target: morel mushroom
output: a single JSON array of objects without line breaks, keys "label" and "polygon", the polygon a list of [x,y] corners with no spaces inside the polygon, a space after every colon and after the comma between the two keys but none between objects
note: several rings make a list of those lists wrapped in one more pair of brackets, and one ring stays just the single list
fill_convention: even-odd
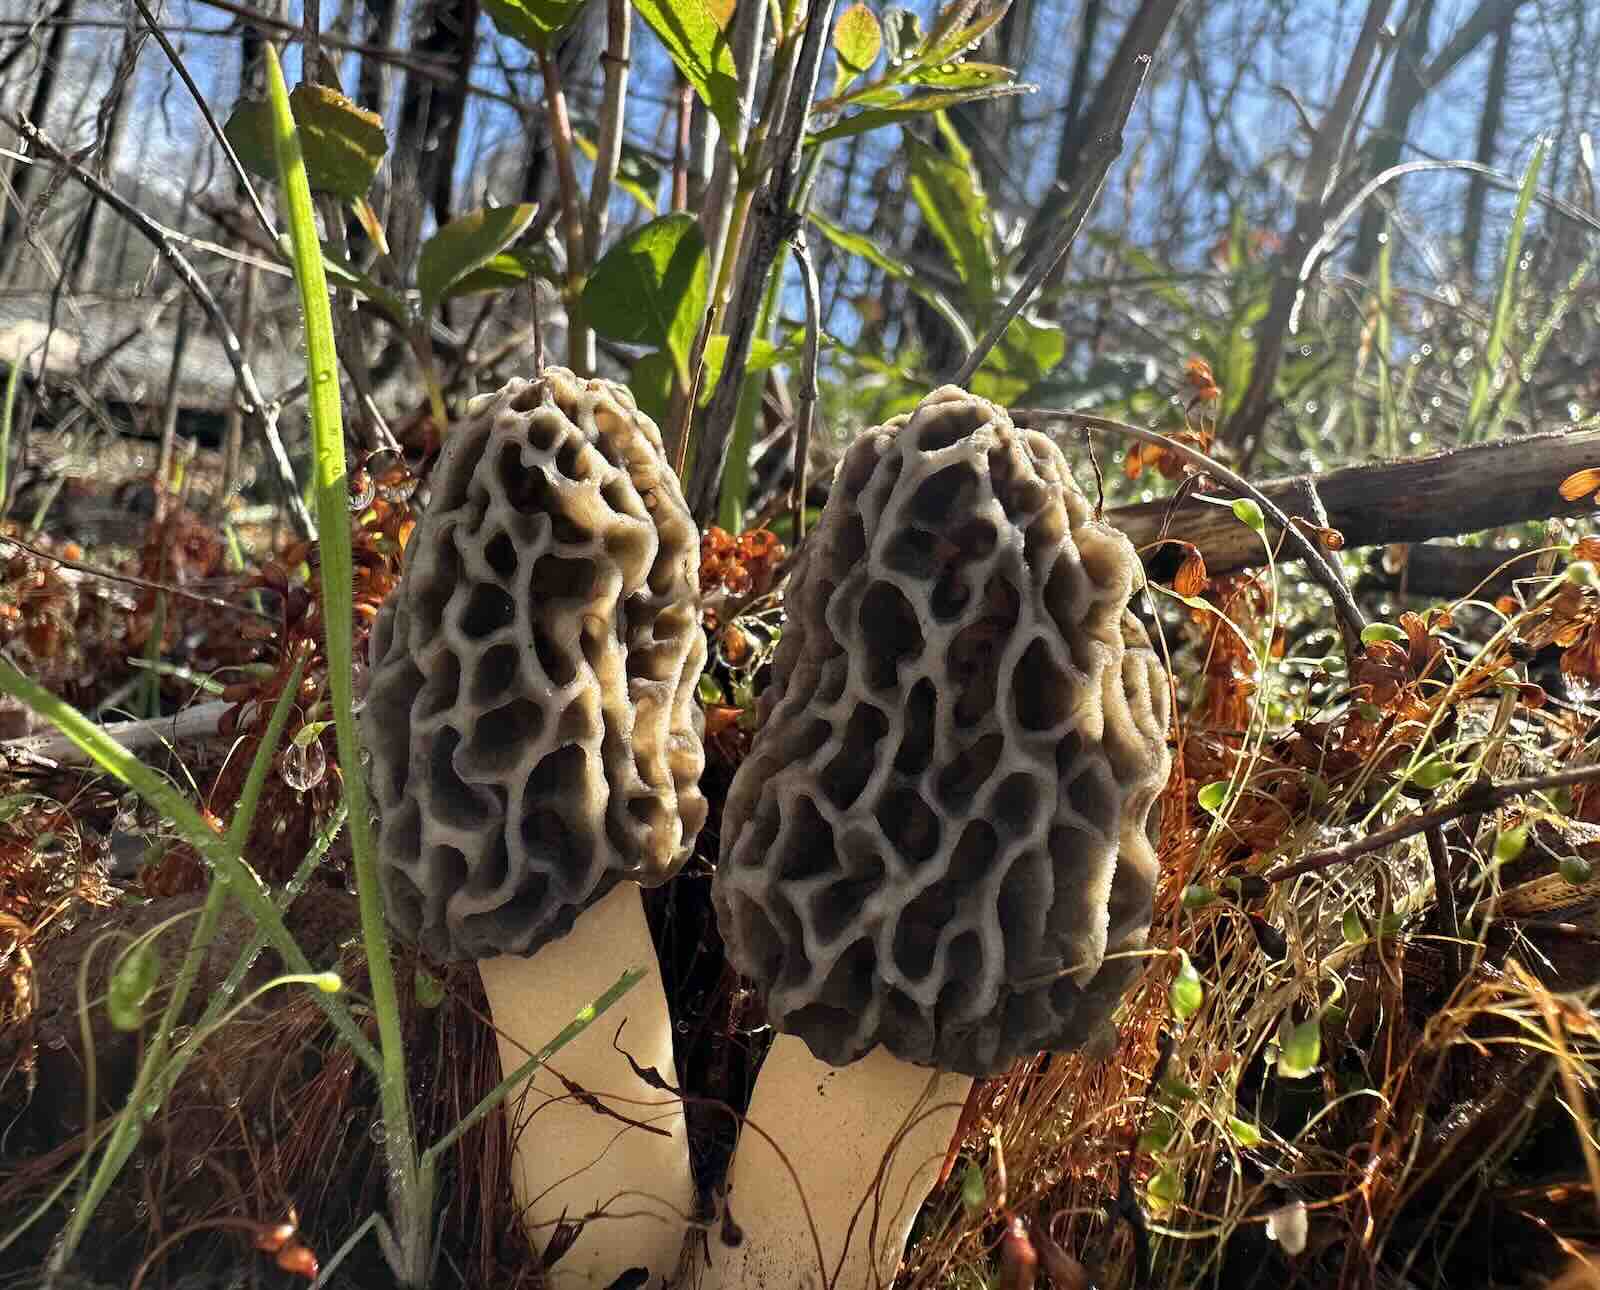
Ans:
[{"label": "morel mushroom", "polygon": [[815,1221],[826,1278],[791,1174],[762,1135],[743,1132],[731,1172],[727,1209],[743,1241],[712,1240],[714,1264],[725,1287],[827,1285],[889,1285],[916,1213],[943,1161],[973,1077],[992,1076],[1039,1050],[1071,1050],[1104,1033],[1120,997],[1140,971],[1156,873],[1153,810],[1167,776],[1168,679],[1129,605],[1139,564],[1128,539],[1093,517],[1057,445],[1039,433],[1016,430],[1004,410],[949,386],[853,444],[843,458],[823,514],[796,566],[759,732],[728,793],[714,900],[732,963],[755,983],[778,1035],[758,1075],[748,1117],[785,1151]]},{"label": "morel mushroom", "polygon": [[[665,882],[685,861],[708,809],[698,785],[704,759],[694,688],[707,651],[699,621],[696,531],[653,425],[620,387],[551,367],[536,381],[517,380],[469,407],[469,420],[453,428],[432,478],[432,499],[409,544],[403,577],[376,624],[365,726],[381,817],[380,860],[389,920],[439,960],[477,959],[508,1072],[548,1040],[631,965],[655,962],[638,887]],[[651,974],[553,1060],[553,1068],[616,1114],[595,1111],[544,1069],[532,1078],[531,1119],[515,1147],[514,1186],[531,1232],[546,1242],[557,1219],[575,1220],[609,1206],[647,1215],[589,1223],[559,1265],[602,1287],[632,1267],[672,1272],[693,1198],[682,1107],[645,1088],[613,1046],[619,1020],[627,1019],[622,1043],[638,1061],[673,1077],[671,1027],[658,973]]]}]

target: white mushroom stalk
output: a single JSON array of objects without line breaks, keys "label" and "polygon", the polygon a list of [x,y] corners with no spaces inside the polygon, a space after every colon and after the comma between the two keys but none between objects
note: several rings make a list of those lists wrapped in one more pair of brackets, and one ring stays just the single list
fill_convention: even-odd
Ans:
[{"label": "white mushroom stalk", "polygon": [[[675,1269],[694,1198],[682,1102],[639,1081],[613,1043],[622,1024],[620,1043],[635,1060],[675,1084],[672,1027],[658,972],[652,971],[529,1079],[526,1095],[513,1095],[507,1106],[518,1135],[513,1144],[513,1189],[525,1224],[541,1247],[554,1235],[556,1224],[598,1213],[550,1273],[553,1286],[606,1287],[631,1268],[646,1268],[655,1284]],[[478,967],[492,1013],[504,1072],[514,1070],[615,982],[626,966],[653,964],[654,951],[637,886],[625,882],[583,913],[571,934],[544,947],[536,957],[505,955],[479,961]],[[559,1075],[585,1091],[613,1115],[601,1114],[572,1094]]]},{"label": "white mushroom stalk", "polygon": [[780,1034],[763,1062],[728,1182],[727,1209],[742,1238],[737,1245],[726,1245],[719,1228],[711,1237],[715,1286],[732,1287],[886,1287],[891,1285],[918,1212],[937,1179],[973,1082],[972,1077],[938,1072],[900,1060],[881,1048],[845,1067],[818,1061],[799,1038]]},{"label": "white mushroom stalk", "polygon": [[618,1020],[628,1019],[621,1042],[635,1059],[675,1085],[671,1024],[638,889],[667,881],[688,858],[708,808],[697,784],[705,761],[694,689],[707,653],[699,617],[697,532],[662,452],[659,432],[621,387],[554,368],[475,402],[451,434],[431,480],[432,498],[407,547],[405,573],[374,626],[365,728],[381,815],[380,862],[389,921],[436,959],[478,961],[507,1072],[525,1063],[632,966],[650,970],[612,1010],[535,1074],[521,1103],[526,1126],[514,1141],[514,1189],[536,1246],[547,1250],[559,1218],[589,1220],[550,1272],[555,1284],[599,1288],[640,1267],[655,1281],[674,1273],[693,1198],[682,1106],[640,1078],[613,1044]]},{"label": "white mushroom stalk", "polygon": [[[731,1172],[727,1203],[742,1240],[711,1239],[712,1283],[727,1290],[860,1290],[892,1282],[917,1212],[947,1153],[972,1078],[999,1075],[1024,1056],[1079,1047],[1100,1034],[1137,970],[1151,918],[1156,865],[1151,814],[1167,776],[1168,680],[1129,606],[1139,562],[1127,539],[1094,518],[1058,447],[1041,434],[1017,430],[1002,408],[946,386],[906,416],[862,436],[849,448],[786,594],[787,622],[761,702],[762,724],[726,798],[714,898],[731,962],[754,983],[780,1036],[760,1071]],[[757,1127],[769,1134],[799,1175],[794,1180]]]}]

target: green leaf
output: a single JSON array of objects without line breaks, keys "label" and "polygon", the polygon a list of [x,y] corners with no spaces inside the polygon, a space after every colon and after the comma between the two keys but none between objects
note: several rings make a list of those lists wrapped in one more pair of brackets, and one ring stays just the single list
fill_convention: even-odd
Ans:
[{"label": "green leaf", "polygon": [[1457,775],[1460,769],[1456,764],[1437,757],[1430,757],[1411,772],[1408,778],[1420,788],[1428,790],[1435,789]]},{"label": "green leaf", "polygon": [[1259,506],[1252,498],[1241,498],[1234,501],[1231,508],[1235,516],[1248,527],[1259,533],[1264,531],[1265,525],[1263,516]]},{"label": "green leaf", "polygon": [[426,319],[437,304],[465,277],[491,261],[527,229],[538,209],[536,204],[524,204],[483,208],[458,217],[440,228],[420,249],[417,271],[417,284],[421,297],[421,314]]},{"label": "green leaf", "polygon": [[1202,909],[1214,903],[1218,899],[1218,894],[1215,889],[1205,885],[1191,884],[1184,888],[1181,897],[1181,902],[1185,908],[1192,910]]},{"label": "green leaf", "polygon": [[414,996],[419,1006],[431,1010],[441,1005],[445,997],[445,989],[443,983],[439,978],[419,964],[414,971]]},{"label": "green leaf", "polygon": [[445,294],[445,298],[455,298],[466,295],[508,289],[522,284],[539,274],[541,269],[548,273],[548,268],[533,253],[517,248],[497,255],[456,281]]},{"label": "green leaf", "polygon": [[121,1031],[136,1031],[143,1023],[143,1009],[158,980],[161,961],[149,939],[137,942],[121,955],[115,964],[110,977],[106,1001],[107,1012],[114,1026]]},{"label": "green leaf", "polygon": [[1576,855],[1569,855],[1562,858],[1559,863],[1559,872],[1564,881],[1573,886],[1583,886],[1593,879],[1593,864],[1586,858]]},{"label": "green leaf", "polygon": [[1186,952],[1180,950],[1180,967],[1169,989],[1169,1000],[1173,1013],[1181,1020],[1187,1020],[1196,1014],[1204,1004],[1204,990],[1202,981]]},{"label": "green leaf", "polygon": [[[1477,435],[1494,391],[1494,379],[1500,367],[1512,326],[1512,316],[1521,276],[1521,245],[1540,172],[1550,141],[1548,136],[1541,136],[1536,143],[1521,184],[1508,238],[1493,316],[1481,360],[1474,373],[1468,408],[1461,429],[1462,441],[1470,443]],[[1514,373],[1506,379],[1517,380]]]},{"label": "green leaf", "polygon": [[975,1162],[969,1162],[962,1179],[961,1188],[961,1196],[963,1207],[974,1217],[982,1215],[988,1208],[987,1188],[981,1167]]},{"label": "green leaf", "polygon": [[996,279],[995,258],[988,201],[969,151],[951,131],[945,131],[947,155],[907,133],[904,140],[908,162],[908,178],[911,193],[930,231],[936,236],[965,289],[969,304],[982,308],[993,299]]},{"label": "green leaf", "polygon": [[1176,1131],[1176,1120],[1172,1113],[1164,1107],[1158,1106],[1136,1142],[1136,1151],[1144,1154],[1155,1155],[1165,1150],[1171,1143]]},{"label": "green leaf", "polygon": [[689,363],[695,340],[703,323],[709,292],[706,246],[698,219],[686,213],[673,213],[648,222],[611,248],[593,269],[583,293],[583,316],[597,331],[615,341],[655,346],[668,354],[682,388],[687,389],[691,381]]},{"label": "green leaf", "polygon": [[291,742],[295,747],[305,748],[318,739],[325,730],[334,723],[330,721],[309,722],[304,726],[292,737]]},{"label": "green leaf", "polygon": [[[388,148],[381,118],[325,85],[301,83],[290,95],[290,106],[299,136],[311,188],[352,201],[365,196]],[[265,100],[240,102],[224,127],[224,134],[247,169],[261,177],[276,181],[278,174],[274,150],[271,105]]]},{"label": "green leaf", "polygon": [[1277,1063],[1279,1074],[1285,1078],[1296,1079],[1307,1077],[1314,1072],[1320,1059],[1321,1023],[1320,1016],[1315,1016],[1304,1022],[1295,1025],[1289,1012],[1284,1014],[1278,1033],[1279,1053]]},{"label": "green leaf", "polygon": [[974,90],[937,91],[907,96],[892,104],[867,109],[808,135],[807,144],[814,145],[892,125],[903,125],[907,117],[930,113],[961,104],[982,101],[1030,92],[1032,86],[1008,85]]},{"label": "green leaf", "polygon": [[697,696],[702,704],[709,705],[722,705],[727,702],[721,684],[709,672],[701,674],[697,682],[696,690]]},{"label": "green leaf", "polygon": [[1197,794],[1197,802],[1203,809],[1212,814],[1219,814],[1228,798],[1229,782],[1220,780],[1210,782],[1200,788]]},{"label": "green leaf", "polygon": [[1341,927],[1344,940],[1351,945],[1359,945],[1367,939],[1367,930],[1359,912],[1356,907],[1352,906],[1346,909],[1341,921]]},{"label": "green leaf", "polygon": [[1162,1214],[1168,1212],[1174,1208],[1182,1196],[1182,1185],[1178,1174],[1173,1166],[1165,1166],[1149,1179],[1147,1184],[1146,1195],[1147,1206],[1153,1213]]},{"label": "green leaf", "polygon": [[839,95],[851,83],[871,68],[876,61],[883,44],[882,29],[873,10],[859,0],[838,16],[833,33],[833,46],[839,58],[833,95]]},{"label": "green leaf", "polygon": [[736,137],[739,125],[739,110],[737,72],[729,38],[716,10],[705,0],[633,0],[634,6],[662,42],[675,65],[714,116],[727,138]]},{"label": "green leaf", "polygon": [[[669,415],[674,367],[672,357],[659,349],[636,360],[630,372],[629,387],[641,411],[659,424]],[[705,354],[705,369],[697,399],[697,406],[708,406],[719,378],[727,344],[727,336],[713,336],[708,342]],[[766,371],[780,362],[793,360],[792,352],[778,348],[769,341],[758,339],[751,341],[751,351],[746,366],[746,371]]]},{"label": "green leaf", "polygon": [[1015,74],[1014,69],[998,64],[979,62],[959,62],[921,68],[904,78],[907,83],[923,86],[931,86],[944,90],[969,89],[1008,85]]},{"label": "green leaf", "polygon": [[1519,858],[1525,849],[1530,828],[1525,824],[1508,830],[1503,830],[1497,835],[1493,854],[1495,862],[1501,864],[1512,862]]},{"label": "green leaf", "polygon": [[1257,1126],[1234,1116],[1229,1115],[1226,1121],[1229,1132],[1240,1146],[1246,1149],[1254,1148],[1260,1144],[1262,1136]]},{"label": "green leaf", "polygon": [[483,6],[500,32],[517,40],[537,52],[547,53],[551,52],[553,38],[572,24],[583,10],[584,0],[483,0]]},{"label": "green leaf", "polygon": [[1360,638],[1365,645],[1381,641],[1396,642],[1403,642],[1408,639],[1404,631],[1393,625],[1381,622],[1376,622],[1368,625],[1361,630]]},{"label": "green leaf", "polygon": [[1015,403],[1041,381],[1059,364],[1065,353],[1066,343],[1064,333],[1057,325],[1036,323],[1019,314],[1008,325],[1001,338],[971,381],[970,392],[1004,405]]}]

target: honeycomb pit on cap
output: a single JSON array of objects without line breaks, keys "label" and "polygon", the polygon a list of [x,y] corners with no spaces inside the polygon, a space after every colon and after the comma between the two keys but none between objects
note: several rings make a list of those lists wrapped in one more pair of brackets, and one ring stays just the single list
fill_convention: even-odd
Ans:
[{"label": "honeycomb pit on cap", "polygon": [[407,546],[404,574],[371,635],[371,684],[363,721],[380,821],[379,863],[390,924],[438,960],[477,959],[509,1073],[633,965],[650,970],[598,1026],[562,1049],[553,1067],[587,1091],[627,1097],[613,1108],[667,1133],[628,1129],[576,1101],[547,1071],[535,1074],[527,1111],[537,1109],[515,1152],[515,1189],[540,1247],[563,1212],[573,1219],[606,1207],[654,1211],[641,1219],[593,1220],[559,1266],[604,1286],[633,1266],[670,1273],[692,1198],[681,1106],[644,1086],[609,1040],[625,1017],[630,1051],[645,1065],[672,1069],[671,1028],[637,886],[663,883],[686,861],[708,809],[698,786],[704,758],[694,687],[707,655],[699,620],[698,535],[654,426],[623,387],[549,367],[536,381],[517,380],[469,405],[467,419],[451,428],[431,481],[432,497]]},{"label": "honeycomb pit on cap", "polygon": [[[840,1287],[890,1281],[917,1208],[942,1159],[971,1081],[1040,1051],[1075,1049],[1100,1034],[1140,967],[1156,879],[1155,807],[1168,773],[1168,678],[1128,603],[1141,572],[1130,542],[1094,516],[1054,441],[1014,426],[1003,409],[950,386],[850,445],[787,591],[787,619],[753,747],[728,792],[714,899],[731,962],[753,982],[779,1035],[758,1076],[749,1117],[783,1142],[817,1117],[850,1124],[835,1149],[789,1141],[831,1268],[844,1248],[845,1230],[899,1129],[915,1120],[878,1195],[888,1210],[873,1229],[871,1203],[856,1224]],[[723,1286],[819,1286],[816,1252],[790,1177],[764,1142],[745,1134],[735,1156],[728,1203],[745,1241],[713,1255]]]}]

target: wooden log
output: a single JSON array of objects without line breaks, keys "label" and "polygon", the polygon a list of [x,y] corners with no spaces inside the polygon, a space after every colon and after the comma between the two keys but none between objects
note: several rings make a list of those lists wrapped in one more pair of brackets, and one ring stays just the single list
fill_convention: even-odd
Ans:
[{"label": "wooden log", "polygon": [[[1600,429],[1520,437],[1455,449],[1424,457],[1346,467],[1320,476],[1299,476],[1265,482],[1259,487],[1291,517],[1314,518],[1314,497],[1320,497],[1329,525],[1342,532],[1347,547],[1419,542],[1554,516],[1581,516],[1597,510],[1590,498],[1568,504],[1557,491],[1561,482],[1576,470],[1600,464]],[[1225,508],[1186,498],[1173,509],[1166,499],[1108,510],[1106,518],[1142,549],[1164,536],[1194,543],[1202,551],[1209,573],[1220,574],[1264,563],[1262,540]]]}]

